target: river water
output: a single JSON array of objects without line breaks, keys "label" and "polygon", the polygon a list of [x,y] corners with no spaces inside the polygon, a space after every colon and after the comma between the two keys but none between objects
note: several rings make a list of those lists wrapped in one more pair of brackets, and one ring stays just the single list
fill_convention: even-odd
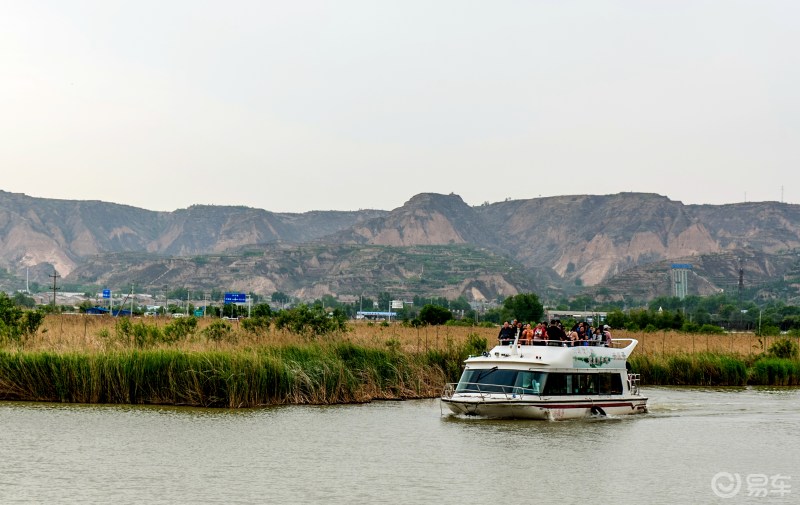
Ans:
[{"label": "river water", "polygon": [[770,503],[800,503],[800,389],[738,388],[643,388],[650,401],[650,413],[639,416],[559,422],[533,421],[498,421],[442,415],[438,399],[336,406],[290,406],[236,411],[162,407],[98,406],[0,402],[0,503],[438,503],[512,504],[537,503]]}]

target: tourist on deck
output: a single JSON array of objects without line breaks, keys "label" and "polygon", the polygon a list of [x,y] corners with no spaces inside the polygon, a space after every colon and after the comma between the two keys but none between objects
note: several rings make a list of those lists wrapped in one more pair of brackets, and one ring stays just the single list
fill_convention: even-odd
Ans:
[{"label": "tourist on deck", "polygon": [[567,334],[568,340],[567,345],[570,346],[574,346],[579,344],[577,344],[578,338],[578,331],[579,325],[575,324],[570,330]]},{"label": "tourist on deck", "polygon": [[498,338],[500,345],[509,345],[513,342],[516,330],[510,326],[509,322],[505,321],[499,333]]},{"label": "tourist on deck", "polygon": [[533,341],[534,336],[534,332],[529,323],[525,325],[521,338],[520,342],[526,345],[531,345]]},{"label": "tourist on deck", "polygon": [[566,345],[568,338],[566,334],[560,324],[560,321],[555,319],[550,322],[550,325],[547,330],[548,345],[555,345],[557,346]]},{"label": "tourist on deck", "polygon": [[578,326],[578,331],[577,329],[578,336],[577,341],[578,341],[577,345],[584,346],[588,346],[588,342],[589,330],[587,322],[580,322]]},{"label": "tourist on deck", "polygon": [[545,323],[542,322],[537,324],[534,330],[533,345],[546,345],[547,335],[547,328]]},{"label": "tourist on deck", "polygon": [[604,345],[607,347],[612,347],[612,342],[611,327],[608,325],[604,325],[603,329]]},{"label": "tourist on deck", "polygon": [[604,339],[603,333],[603,329],[602,325],[594,329],[592,337],[591,345],[596,346],[603,345]]}]

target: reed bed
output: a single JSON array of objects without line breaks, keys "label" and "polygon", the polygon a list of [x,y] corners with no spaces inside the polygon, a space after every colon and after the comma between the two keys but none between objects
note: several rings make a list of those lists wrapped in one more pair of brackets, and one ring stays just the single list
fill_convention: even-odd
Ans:
[{"label": "reed bed", "polygon": [[[0,353],[0,399],[88,403],[160,404],[237,408],[279,404],[323,404],[364,402],[376,399],[399,399],[433,397],[439,394],[444,383],[457,380],[463,360],[472,352],[478,352],[474,342],[481,329],[454,327],[416,329],[393,325],[389,326],[358,324],[346,333],[321,336],[297,335],[273,329],[249,332],[233,321],[223,341],[213,341],[203,336],[214,321],[201,319],[190,335],[173,343],[158,342],[142,347],[120,330],[119,319],[101,316],[57,315],[48,317],[38,333],[20,342],[6,342]],[[164,318],[148,318],[129,323],[145,329],[159,328],[161,332],[175,320]]]},{"label": "reed bed", "polygon": [[614,332],[617,338],[634,338],[640,341],[629,360],[630,370],[640,373],[644,384],[661,385],[725,386],[762,385],[791,386],[800,385],[800,361],[796,358],[779,358],[767,356],[766,351],[778,340],[787,337],[769,336],[759,336],[752,333],[736,333],[715,335],[678,333],[673,331],[645,332],[624,332]]},{"label": "reed bed", "polygon": [[463,354],[460,349],[447,352],[432,350],[424,353],[408,354],[359,346],[351,343],[342,342],[330,345],[311,344],[232,351],[133,350],[100,352],[0,351],[0,399],[87,403],[162,404],[236,408],[280,404],[323,404],[364,402],[376,399],[402,399],[438,396],[444,382],[456,380]]},{"label": "reed bed", "polygon": [[[136,319],[125,322],[106,316],[50,315],[37,333],[21,341],[0,341],[0,399],[89,403],[160,404],[237,408],[279,404],[320,404],[366,402],[376,399],[400,399],[438,396],[444,383],[457,380],[465,358],[495,344],[498,329],[442,326],[413,328],[397,324],[352,324],[347,332],[323,336],[297,335],[271,327],[248,331],[239,321],[232,321],[222,334],[224,338],[211,339],[208,330],[221,322],[201,318],[191,332],[173,341],[133,339],[131,332],[164,336],[176,320],[169,318]],[[632,371],[641,373],[643,384],[706,385],[716,386],[754,384],[777,385],[800,385],[800,360],[768,357],[763,353],[776,337],[760,339],[751,334],[693,335],[670,332],[638,333],[614,331],[615,338],[637,338],[639,345],[630,359]]]}]

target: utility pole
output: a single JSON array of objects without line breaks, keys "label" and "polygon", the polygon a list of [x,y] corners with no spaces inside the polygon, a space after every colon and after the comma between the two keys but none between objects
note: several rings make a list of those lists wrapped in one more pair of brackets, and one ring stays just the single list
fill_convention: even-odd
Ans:
[{"label": "utility pole", "polygon": [[60,289],[57,285],[57,280],[60,276],[54,268],[54,272],[52,275],[48,275],[53,279],[53,287],[52,285],[53,293],[53,302],[52,300],[53,309],[55,309],[56,305],[56,292]]},{"label": "utility pole", "polygon": [[738,275],[738,297],[739,323],[739,329],[741,330],[743,325],[742,300],[743,291],[744,285],[744,271],[741,260],[739,264]]}]

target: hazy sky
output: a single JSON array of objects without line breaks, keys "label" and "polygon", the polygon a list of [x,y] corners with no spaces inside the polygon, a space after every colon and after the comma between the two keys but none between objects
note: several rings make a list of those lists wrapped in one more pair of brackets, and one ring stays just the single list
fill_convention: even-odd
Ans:
[{"label": "hazy sky", "polygon": [[776,200],[800,204],[800,1],[744,1],[383,1],[74,1],[0,0],[0,189],[41,197],[118,202],[154,210],[172,210],[195,204],[243,205],[277,211],[375,208],[392,210],[419,192],[457,193],[472,205],[511,198],[630,191],[659,193],[688,204]]}]

